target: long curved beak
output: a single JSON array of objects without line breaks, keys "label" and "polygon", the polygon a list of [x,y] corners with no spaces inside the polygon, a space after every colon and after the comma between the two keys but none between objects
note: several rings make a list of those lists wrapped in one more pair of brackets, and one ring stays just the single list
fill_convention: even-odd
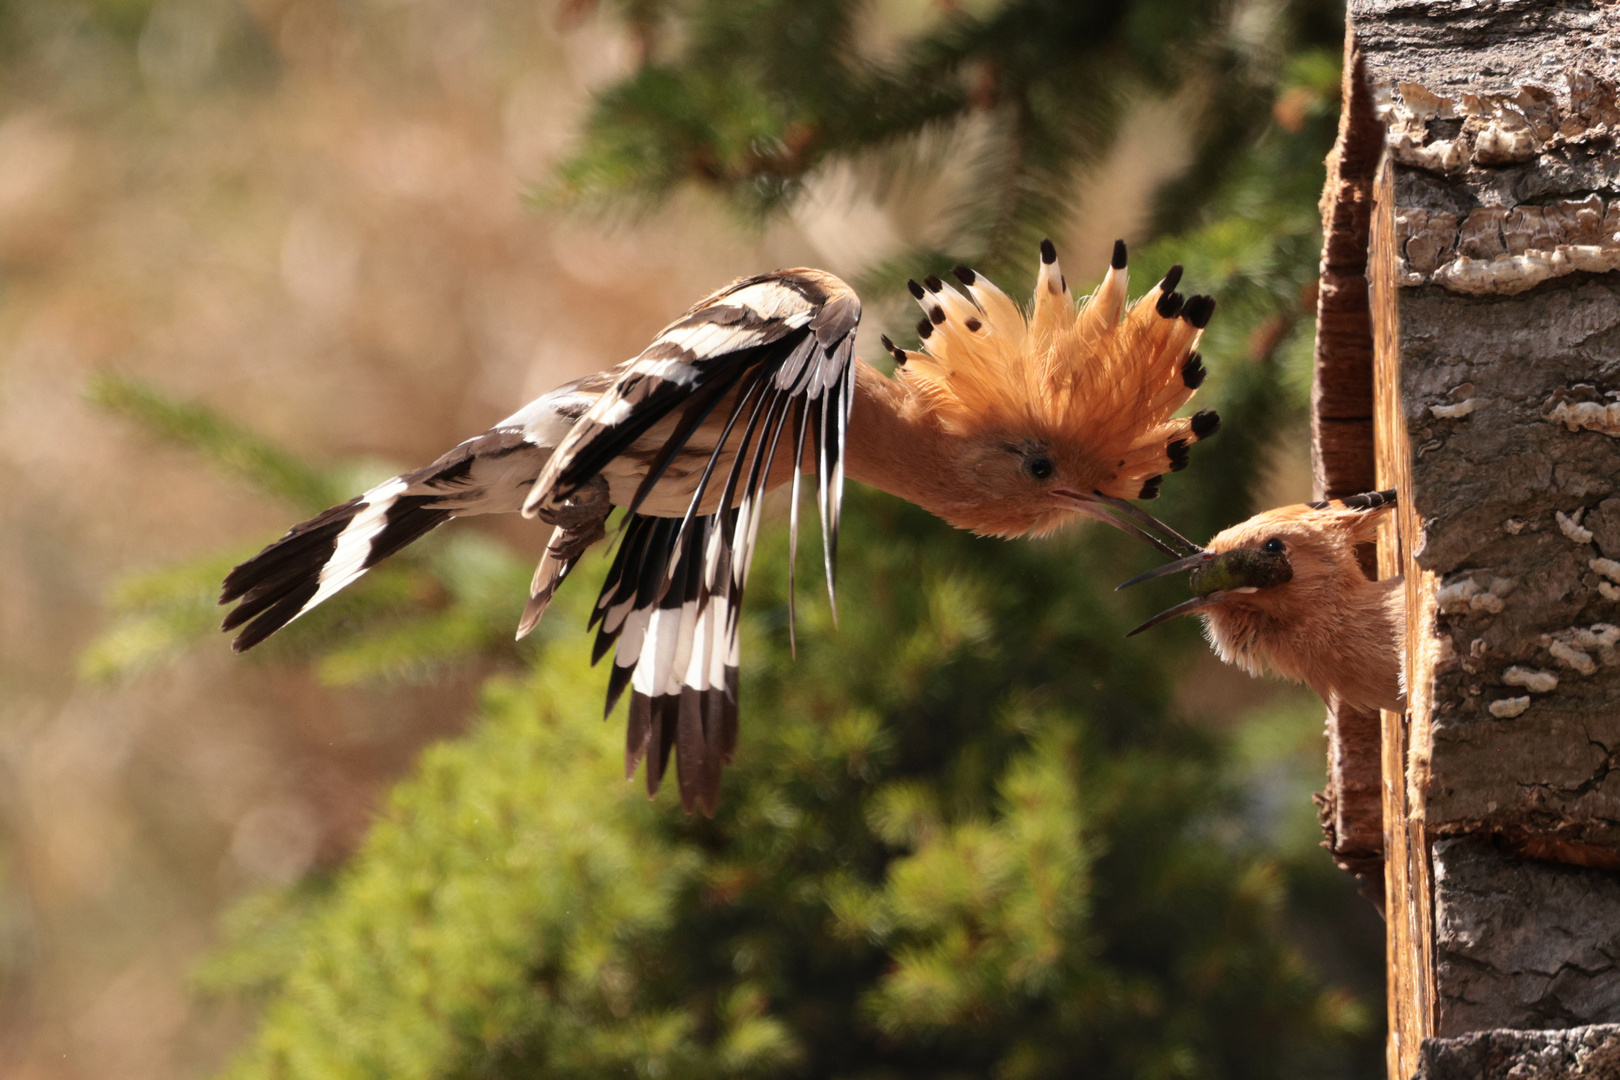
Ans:
[{"label": "long curved beak", "polygon": [[1130,631],[1125,636],[1134,636],[1171,619],[1182,615],[1191,614],[1220,602],[1227,594],[1222,591],[1216,591],[1204,596],[1194,597],[1161,612]]},{"label": "long curved beak", "polygon": [[1137,575],[1116,587],[1116,592],[1146,581],[1184,571],[1191,570],[1214,559],[1216,553],[1205,550],[1200,550],[1192,554]]},{"label": "long curved beak", "polygon": [[1184,554],[1201,551],[1202,548],[1159,519],[1126,500],[1105,495],[1100,492],[1093,492],[1089,498],[1106,506],[1134,520],[1142,525],[1155,530],[1166,538]]},{"label": "long curved beak", "polygon": [[[1076,512],[1107,524],[1148,543],[1174,559],[1202,550],[1166,524],[1127,501],[1096,492],[1084,493],[1069,489],[1059,489],[1051,492],[1052,496]],[[1154,535],[1146,530],[1151,528],[1166,539]]]}]

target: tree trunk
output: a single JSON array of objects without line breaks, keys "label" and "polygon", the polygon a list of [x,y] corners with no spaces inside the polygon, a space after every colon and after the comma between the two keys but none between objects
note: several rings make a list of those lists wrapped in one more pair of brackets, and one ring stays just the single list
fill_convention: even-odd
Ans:
[{"label": "tree trunk", "polygon": [[[1586,2],[1440,4],[1351,0],[1345,117],[1329,180],[1316,406],[1318,486],[1335,495],[1365,478],[1367,449],[1357,408],[1370,400],[1377,485],[1401,488],[1400,520],[1379,547],[1380,571],[1406,575],[1409,713],[1381,717],[1382,829],[1388,942],[1391,1079],[1620,1077],[1620,675],[1620,272],[1620,5]],[[1335,752],[1323,811],[1331,845],[1347,869],[1375,868],[1366,717],[1330,717]]]}]

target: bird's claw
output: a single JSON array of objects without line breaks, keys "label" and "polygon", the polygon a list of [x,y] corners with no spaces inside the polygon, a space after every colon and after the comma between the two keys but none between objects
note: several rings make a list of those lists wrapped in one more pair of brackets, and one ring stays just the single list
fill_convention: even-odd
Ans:
[{"label": "bird's claw", "polygon": [[572,532],[587,530],[594,524],[599,537],[606,534],[601,531],[601,525],[611,510],[609,484],[600,473],[576,488],[562,502],[550,502],[540,505],[535,515],[547,523]]}]

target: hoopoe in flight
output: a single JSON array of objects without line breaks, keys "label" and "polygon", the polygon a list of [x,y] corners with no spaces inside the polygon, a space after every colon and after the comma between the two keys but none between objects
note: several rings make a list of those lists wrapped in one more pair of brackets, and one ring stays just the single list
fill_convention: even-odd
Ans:
[{"label": "hoopoe in flight", "polygon": [[1155,497],[1162,474],[1186,467],[1189,447],[1219,427],[1213,411],[1175,418],[1206,376],[1195,346],[1216,305],[1212,298],[1178,293],[1179,265],[1133,306],[1127,303],[1126,247],[1119,241],[1103,283],[1079,305],[1071,298],[1052,243],[1043,241],[1032,307],[1027,314],[984,276],[958,266],[959,289],[930,276],[908,286],[923,310],[918,351],[883,342],[897,363],[893,378],[853,356],[860,301],[844,281],[815,269],[792,269],[736,281],[697,304],[630,361],[559,387],[418,471],[398,476],[298,526],[227,575],[220,603],[238,603],[223,622],[245,651],[358,578],[365,570],[452,517],[516,511],[554,526],[516,634],[527,635],[585,550],[605,537],[604,521],[615,506],[625,508],[619,542],[589,625],[597,630],[593,660],[613,652],[606,711],[629,689],[626,777],[645,759],[648,794],[656,793],[673,750],[683,806],[714,812],[722,771],[736,747],[740,606],[766,492],[790,484],[790,548],[796,547],[801,487],[813,483],[830,597],[845,475],[922,506],[955,526],[1001,537],[1044,534],[1079,515],[1103,520],[1176,554],[1129,519],[1154,520],[1124,500]]},{"label": "hoopoe in flight", "polygon": [[1363,571],[1355,548],[1374,539],[1378,521],[1396,505],[1396,491],[1390,490],[1269,510],[1218,533],[1205,548],[1198,548],[1166,528],[1162,530],[1188,552],[1184,557],[1125,582],[1121,587],[1188,569],[1194,597],[1163,612],[1129,632],[1134,635],[1176,616],[1197,613],[1204,618],[1206,634],[1220,659],[1256,676],[1268,670],[1286,679],[1307,684],[1328,703],[1398,711],[1405,707],[1400,654],[1405,622],[1402,579],[1370,580]]}]

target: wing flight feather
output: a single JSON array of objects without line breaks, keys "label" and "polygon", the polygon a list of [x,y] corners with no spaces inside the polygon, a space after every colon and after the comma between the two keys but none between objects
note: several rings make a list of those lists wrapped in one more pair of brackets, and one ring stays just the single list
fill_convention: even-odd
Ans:
[{"label": "wing flight feather", "polygon": [[[673,753],[683,807],[714,813],[722,770],[735,748],[740,606],[773,468],[783,452],[801,469],[808,450],[813,467],[830,597],[842,493],[844,448],[854,386],[853,343],[861,307],[847,284],[820,271],[794,270],[742,280],[715,294],[665,329],[639,357],[621,367],[619,377],[561,440],[523,506],[530,517],[574,492],[633,448],[644,455],[646,434],[673,416],[671,432],[653,451],[627,508],[617,550],[590,621],[598,629],[592,660],[613,652],[606,711],[630,690],[626,748],[627,776],[643,764],[649,793],[656,792]],[[647,513],[645,502],[662,485],[689,495],[681,518]],[[790,525],[797,534],[799,469],[793,469]],[[686,457],[691,469],[671,468]],[[719,479],[719,499],[708,497]]]}]

